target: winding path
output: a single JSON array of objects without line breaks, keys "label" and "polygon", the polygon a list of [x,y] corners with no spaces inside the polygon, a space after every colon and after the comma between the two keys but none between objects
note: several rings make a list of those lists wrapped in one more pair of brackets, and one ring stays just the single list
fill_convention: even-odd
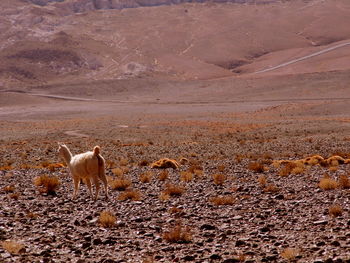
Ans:
[{"label": "winding path", "polygon": [[265,69],[254,72],[254,74],[264,73],[267,72],[275,70],[289,65],[292,64],[320,55],[334,50],[337,49],[350,45],[350,42],[346,42],[346,43],[339,44],[332,47],[327,48],[317,52],[295,59],[292,60],[275,66]]}]

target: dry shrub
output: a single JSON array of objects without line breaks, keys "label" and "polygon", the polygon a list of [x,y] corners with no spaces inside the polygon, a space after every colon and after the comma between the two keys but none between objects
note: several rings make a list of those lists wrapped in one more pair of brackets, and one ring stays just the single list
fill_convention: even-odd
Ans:
[{"label": "dry shrub", "polygon": [[264,192],[269,193],[275,193],[279,191],[279,189],[275,184],[269,183],[271,184],[267,184],[263,190]]},{"label": "dry shrub", "polygon": [[224,166],[226,165],[219,165],[218,164],[217,169],[220,173],[224,172],[226,167]]},{"label": "dry shrub", "polygon": [[184,171],[180,172],[180,180],[184,182],[189,182],[193,180],[193,174],[187,171]]},{"label": "dry shrub", "polygon": [[141,200],[141,194],[140,192],[136,190],[130,190],[132,189],[128,190],[127,190],[123,192],[119,195],[118,200],[124,201],[126,200],[130,200],[137,201]]},{"label": "dry shrub", "polygon": [[37,214],[32,212],[28,212],[26,216],[27,218],[31,219],[35,219],[39,216]]},{"label": "dry shrub", "polygon": [[149,165],[149,161],[147,160],[143,160],[138,164],[140,167],[144,167]]},{"label": "dry shrub", "polygon": [[16,254],[25,253],[25,248],[23,244],[16,241],[8,240],[6,241],[2,241],[1,244],[4,250],[5,250],[11,254]]},{"label": "dry shrub", "polygon": [[167,170],[163,170],[159,175],[158,179],[161,181],[163,181],[167,180],[169,176],[169,172]]},{"label": "dry shrub", "polygon": [[109,184],[110,186],[113,190],[122,191],[126,190],[132,183],[129,179],[123,177],[118,179],[113,179],[109,181]]},{"label": "dry shrub", "polygon": [[295,260],[298,255],[299,255],[299,250],[294,248],[288,248],[284,249],[281,253],[281,257],[285,259],[286,260],[291,261]]},{"label": "dry shrub", "polygon": [[151,164],[151,168],[164,169],[169,168],[178,169],[180,167],[179,163],[175,160],[167,158],[163,158]]},{"label": "dry shrub", "polygon": [[267,182],[267,179],[265,175],[260,175],[258,178],[259,185],[262,187],[266,186]]},{"label": "dry shrub", "polygon": [[164,231],[163,238],[164,239],[168,242],[175,243],[188,243],[192,241],[192,236],[190,228],[186,226],[187,227],[183,227],[180,222],[174,227],[172,228],[167,231]]},{"label": "dry shrub", "polygon": [[217,196],[210,199],[211,203],[212,203],[218,206],[221,205],[230,205],[234,204],[235,200],[236,199],[232,196],[228,195],[224,196]]},{"label": "dry shrub", "polygon": [[183,157],[181,157],[179,161],[181,165],[184,165],[190,162],[189,161],[187,158]]},{"label": "dry shrub", "polygon": [[183,213],[183,209],[177,207],[173,207],[168,210],[169,214],[174,215],[174,214],[178,214],[178,215]]},{"label": "dry shrub", "polygon": [[338,166],[331,166],[327,169],[331,172],[333,172],[333,173],[338,171]]},{"label": "dry shrub", "polygon": [[338,187],[338,183],[333,179],[327,176],[322,177],[319,183],[319,187],[324,190],[332,190],[337,188]]},{"label": "dry shrub", "polygon": [[159,196],[159,199],[162,201],[168,201],[170,198],[170,196],[164,192],[161,192]]},{"label": "dry shrub", "polygon": [[153,174],[151,171],[149,171],[145,173],[140,175],[140,181],[143,183],[148,183],[152,180]]},{"label": "dry shrub", "polygon": [[99,224],[106,228],[110,228],[114,226],[116,222],[116,217],[109,211],[105,210],[101,212],[98,220]]},{"label": "dry shrub", "polygon": [[184,187],[180,186],[181,185],[167,184],[164,191],[162,192],[165,193],[167,195],[172,196],[170,197],[177,196],[181,196],[185,190]]},{"label": "dry shrub", "polygon": [[213,174],[212,176],[213,180],[216,185],[223,185],[226,179],[226,176],[223,174]]},{"label": "dry shrub", "polygon": [[4,192],[7,193],[13,193],[15,190],[15,186],[11,184],[12,185],[5,186],[3,189]]},{"label": "dry shrub", "polygon": [[340,175],[338,181],[339,187],[345,189],[350,189],[350,179],[348,175]]},{"label": "dry shrub", "polygon": [[128,160],[124,158],[119,161],[120,166],[124,166],[128,165]]},{"label": "dry shrub", "polygon": [[336,204],[337,205],[331,205],[333,206],[329,207],[329,215],[333,217],[338,217],[342,215],[343,211],[342,207],[340,205]]},{"label": "dry shrub", "polygon": [[297,162],[289,161],[281,164],[283,165],[279,172],[279,175],[283,177],[287,176],[293,173],[296,174],[304,172],[305,168],[303,163],[298,161]]},{"label": "dry shrub", "polygon": [[113,170],[112,168],[112,172],[115,176],[119,177],[123,176],[124,172],[121,168],[114,168]]},{"label": "dry shrub", "polygon": [[12,193],[10,194],[9,195],[9,196],[11,199],[18,200],[20,195],[19,193]]},{"label": "dry shrub", "polygon": [[56,190],[60,184],[60,183],[59,179],[55,176],[42,175],[34,178],[34,185],[40,187],[41,187],[39,191],[42,193],[52,194],[52,195],[56,194]]},{"label": "dry shrub", "polygon": [[197,163],[193,163],[188,169],[188,172],[192,173],[196,173],[196,171],[202,171],[203,173],[203,167],[201,166]]},{"label": "dry shrub", "polygon": [[106,168],[111,169],[115,167],[115,162],[110,160],[106,160]]},{"label": "dry shrub", "polygon": [[265,166],[260,162],[252,162],[248,164],[248,169],[256,173],[263,173],[265,170]]}]

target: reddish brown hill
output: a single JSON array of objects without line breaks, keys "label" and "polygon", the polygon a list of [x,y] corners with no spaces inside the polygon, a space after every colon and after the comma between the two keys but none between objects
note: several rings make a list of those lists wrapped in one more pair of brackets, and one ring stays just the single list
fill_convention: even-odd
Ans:
[{"label": "reddish brown hill", "polygon": [[[347,0],[327,1],[258,1],[254,4],[245,5],[237,3],[188,3],[175,5],[117,10],[104,10],[113,6],[102,6],[113,1],[35,1],[36,4],[30,4],[26,1],[7,1],[2,1],[0,47],[0,86],[7,87],[20,83],[31,84],[130,78],[143,76],[164,77],[178,79],[209,79],[249,74],[287,63],[288,65],[263,74],[302,74],[308,72],[321,72],[350,69],[350,61],[347,57],[349,47],[345,46],[289,65],[288,62],[323,50],[350,40],[350,5]],[[83,8],[84,13],[75,13],[79,5]]]}]

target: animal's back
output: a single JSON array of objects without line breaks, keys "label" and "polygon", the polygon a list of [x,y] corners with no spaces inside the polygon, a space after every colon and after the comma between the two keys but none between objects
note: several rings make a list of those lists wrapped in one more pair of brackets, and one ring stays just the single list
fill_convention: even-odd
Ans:
[{"label": "animal's back", "polygon": [[93,173],[97,173],[96,167],[98,163],[98,159],[97,158],[94,154],[93,152],[87,152],[85,153],[74,155],[70,163],[70,165],[73,174],[76,174],[82,177],[86,177]]}]

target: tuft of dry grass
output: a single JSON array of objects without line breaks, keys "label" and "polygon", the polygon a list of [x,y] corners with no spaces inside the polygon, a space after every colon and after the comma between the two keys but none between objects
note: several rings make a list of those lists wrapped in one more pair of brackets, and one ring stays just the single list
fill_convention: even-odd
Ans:
[{"label": "tuft of dry grass", "polygon": [[332,190],[337,188],[338,186],[338,182],[331,178],[327,176],[326,176],[322,178],[321,179],[318,185],[322,190]]},{"label": "tuft of dry grass", "polygon": [[99,224],[106,228],[110,228],[114,226],[116,222],[116,218],[113,214],[113,213],[107,210],[105,210],[101,212],[98,220]]},{"label": "tuft of dry grass", "polygon": [[258,178],[259,185],[262,187],[265,187],[267,183],[267,179],[265,175],[260,175]]},{"label": "tuft of dry grass", "polygon": [[147,160],[144,160],[140,161],[138,165],[141,167],[144,167],[149,165],[151,163]]},{"label": "tuft of dry grass", "polygon": [[170,197],[176,197],[181,196],[184,192],[185,191],[184,187],[180,186],[181,185],[167,184],[163,192],[164,194],[169,196]]},{"label": "tuft of dry grass", "polygon": [[189,182],[193,180],[193,174],[190,172],[186,171],[182,171],[181,173],[180,171],[180,180],[184,182]]},{"label": "tuft of dry grass", "polygon": [[58,177],[54,176],[41,175],[34,178],[34,185],[38,187],[41,187],[39,191],[42,193],[46,193],[48,194],[55,195],[57,189],[60,184]]},{"label": "tuft of dry grass", "polygon": [[9,197],[14,200],[18,200],[20,195],[21,194],[17,193],[13,192],[15,193],[11,193],[10,192]]},{"label": "tuft of dry grass", "polygon": [[286,260],[290,261],[294,261],[299,254],[300,253],[298,249],[292,248],[288,248],[284,249],[281,253],[281,257],[285,259]]},{"label": "tuft of dry grass", "polygon": [[280,189],[274,184],[272,183],[268,184],[267,184],[263,190],[264,192],[269,193],[274,193],[279,192]]},{"label": "tuft of dry grass", "polygon": [[187,227],[183,227],[179,222],[175,227],[172,228],[167,231],[164,231],[163,238],[164,239],[168,242],[173,243],[188,243],[192,241],[192,236],[190,228],[186,226]]},{"label": "tuft of dry grass", "polygon": [[23,244],[19,242],[11,240],[6,240],[8,241],[2,241],[1,244],[2,248],[11,254],[16,254],[25,253],[25,248]]},{"label": "tuft of dry grass", "polygon": [[130,186],[131,186],[132,182],[130,180],[123,177],[122,177],[118,179],[111,179],[109,182],[110,187],[114,190],[120,191],[124,191],[125,190]]},{"label": "tuft of dry grass", "polygon": [[119,195],[118,200],[124,201],[126,200],[130,200],[137,201],[141,200],[141,193],[139,191],[130,189],[131,190],[127,190],[123,192]]},{"label": "tuft of dry grass", "polygon": [[163,181],[167,180],[169,176],[169,172],[167,170],[163,170],[159,175],[158,179],[161,181]]},{"label": "tuft of dry grass", "polygon": [[336,217],[338,217],[342,215],[343,211],[342,207],[340,205],[336,204],[337,205],[333,205],[329,207],[329,215],[335,218]]},{"label": "tuft of dry grass", "polygon": [[338,184],[340,188],[346,189],[350,189],[350,179],[348,175],[340,175],[338,180]]},{"label": "tuft of dry grass", "polygon": [[176,207],[172,207],[168,210],[169,214],[173,215],[177,215],[175,214],[179,215],[183,213],[183,209]]},{"label": "tuft of dry grass", "polygon": [[13,193],[15,190],[15,186],[11,184],[12,185],[5,186],[3,189],[4,192],[7,193]]},{"label": "tuft of dry grass", "polygon": [[289,161],[284,163],[283,163],[281,168],[279,172],[279,175],[283,177],[287,176],[291,174],[300,174],[304,172],[305,171],[305,167],[303,163],[304,162],[298,161]]},{"label": "tuft of dry grass", "polygon": [[235,200],[236,199],[232,196],[228,195],[224,196],[217,196],[210,199],[211,203],[213,203],[213,204],[218,206],[221,205],[230,205],[234,204]]},{"label": "tuft of dry grass", "polygon": [[124,171],[120,168],[114,168],[113,170],[112,168],[112,172],[115,176],[119,177],[122,177],[124,173]]},{"label": "tuft of dry grass", "polygon": [[226,179],[226,176],[223,174],[213,174],[212,176],[214,183],[214,184],[219,185],[223,185]]},{"label": "tuft of dry grass", "polygon": [[150,171],[147,172],[140,175],[140,181],[143,183],[147,183],[151,182],[152,179],[154,174]]},{"label": "tuft of dry grass", "polygon": [[256,173],[263,173],[266,169],[264,165],[260,162],[252,162],[248,164],[248,169]]}]

